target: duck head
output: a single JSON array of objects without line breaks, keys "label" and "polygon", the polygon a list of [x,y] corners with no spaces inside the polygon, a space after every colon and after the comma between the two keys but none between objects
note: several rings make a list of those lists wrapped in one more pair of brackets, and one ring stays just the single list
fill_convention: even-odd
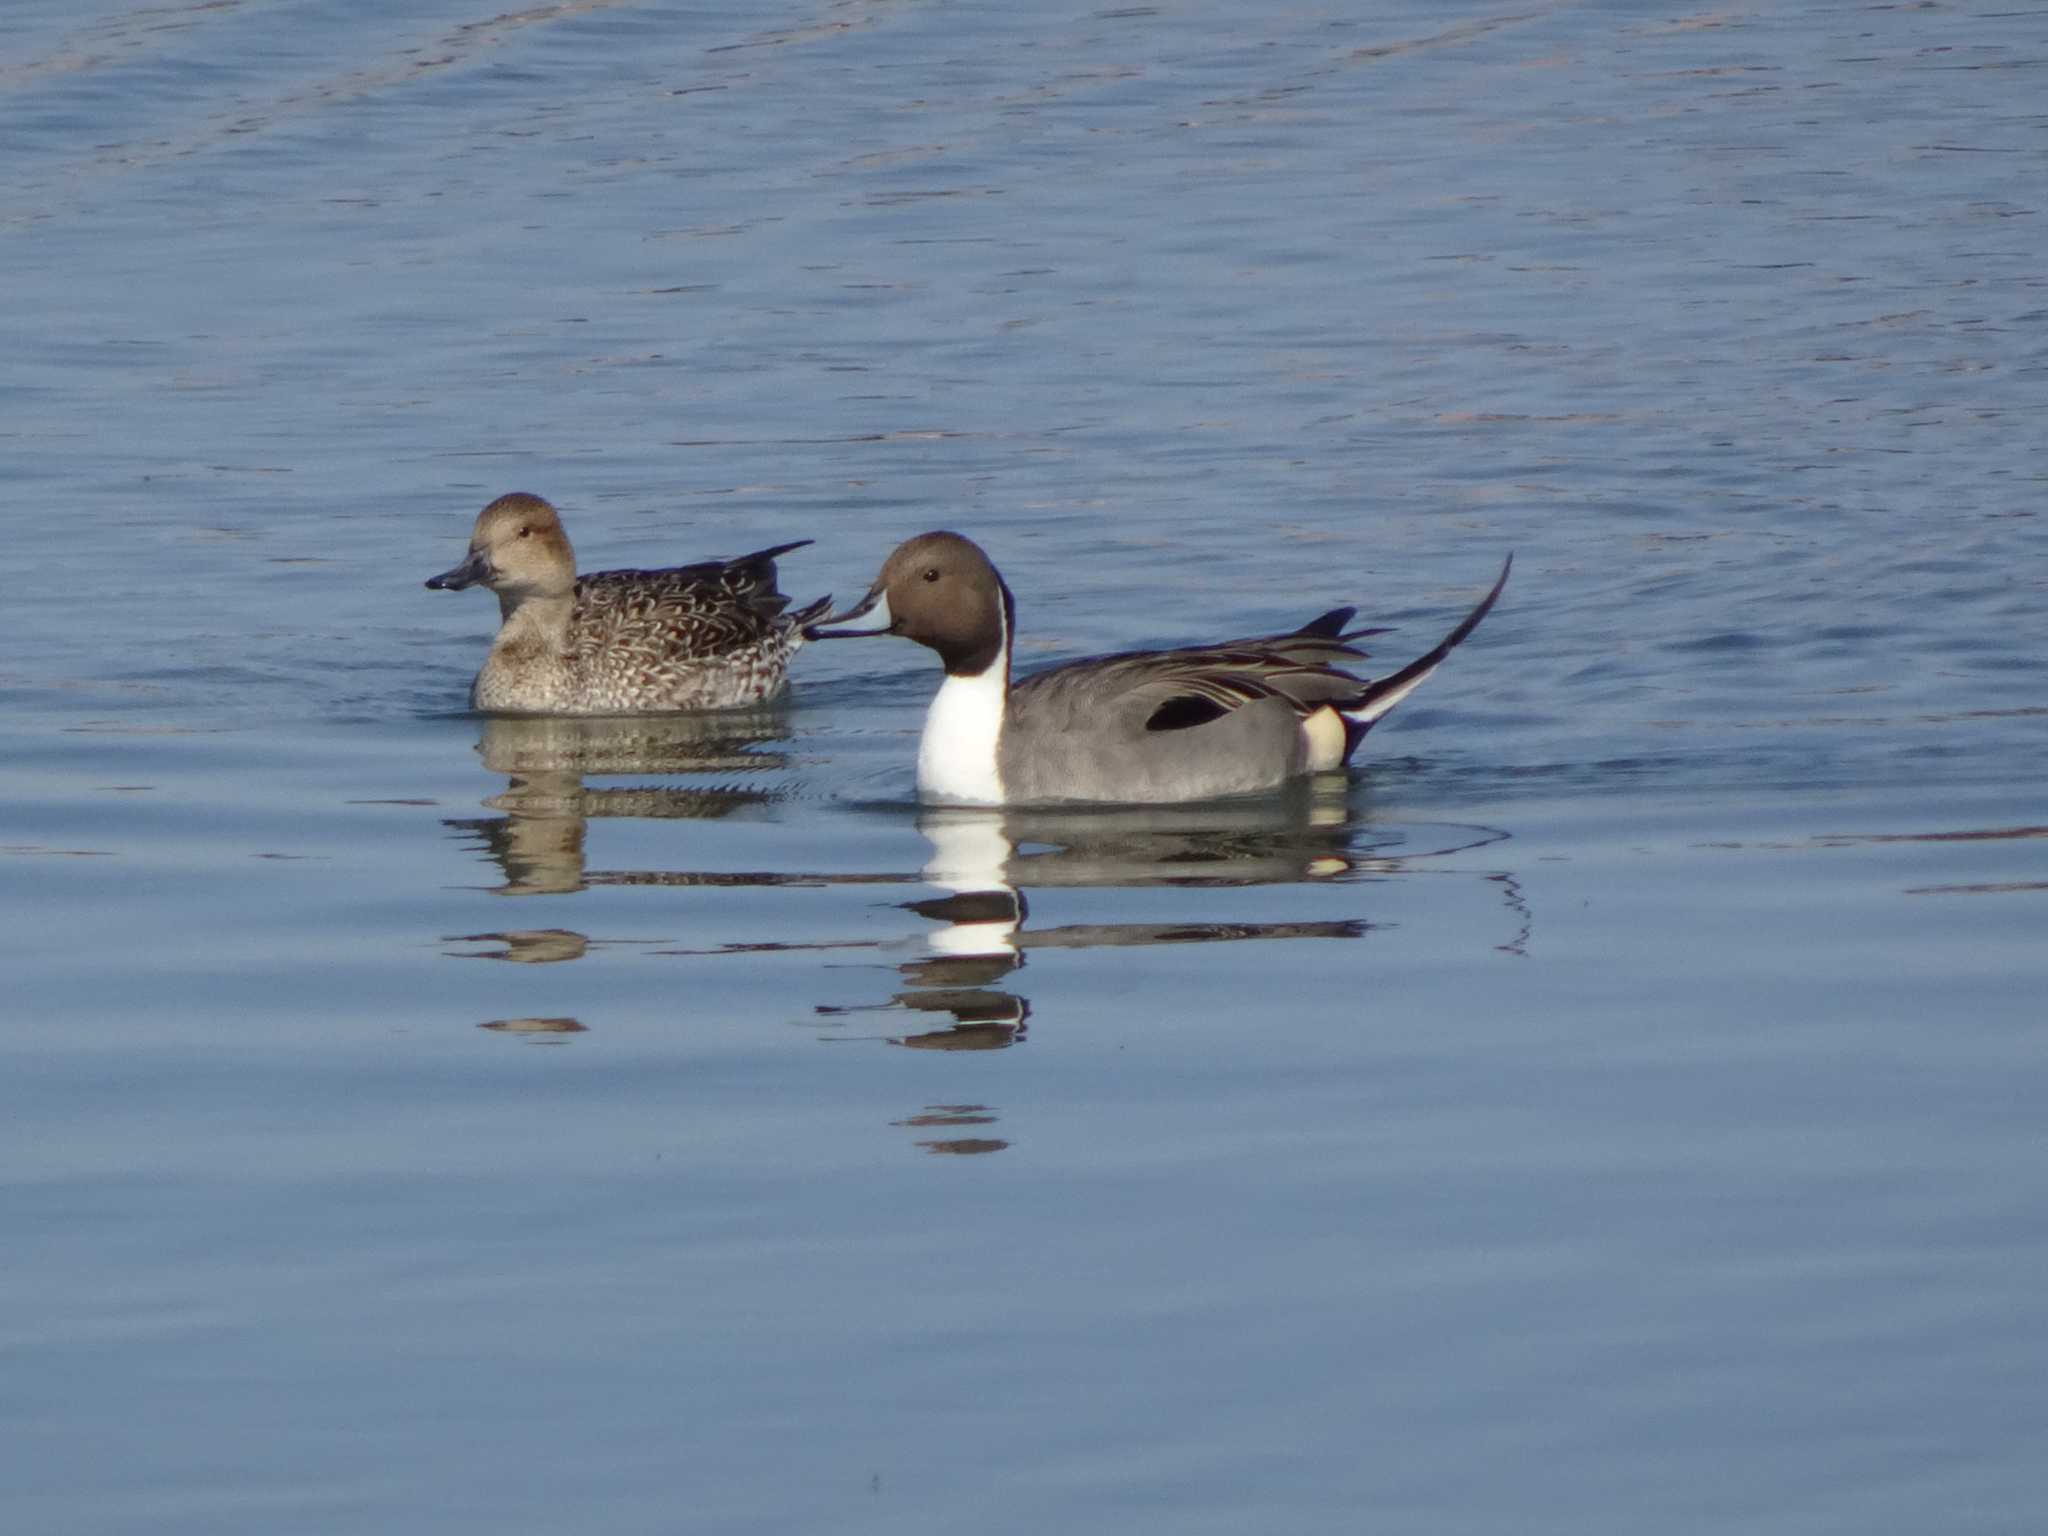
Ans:
[{"label": "duck head", "polygon": [[1011,593],[984,552],[969,539],[949,531],[933,531],[908,540],[890,554],[869,592],[852,607],[820,620],[805,630],[807,638],[822,639],[891,634],[911,639],[936,651],[951,676],[980,676],[1007,659],[1014,609]]},{"label": "duck head", "polygon": [[567,595],[574,589],[575,577],[574,555],[555,508],[540,496],[519,492],[499,496],[479,513],[471,534],[467,558],[458,566],[428,579],[424,585],[435,590],[459,590],[483,583],[506,600]]}]

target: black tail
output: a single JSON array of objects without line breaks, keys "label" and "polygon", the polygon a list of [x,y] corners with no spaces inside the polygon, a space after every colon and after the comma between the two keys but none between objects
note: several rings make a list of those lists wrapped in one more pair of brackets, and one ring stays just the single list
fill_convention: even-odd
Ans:
[{"label": "black tail", "polygon": [[1356,608],[1348,606],[1333,609],[1304,624],[1293,633],[1299,636],[1337,640],[1343,638],[1343,628],[1357,612]]},{"label": "black tail", "polygon": [[1429,652],[1383,678],[1370,682],[1357,697],[1339,707],[1346,724],[1346,761],[1373,725],[1425,680],[1445,660],[1449,653],[1472,633],[1494,605],[1503,590],[1512,567],[1513,554],[1509,554],[1492,589],[1451,633]]},{"label": "black tail", "polygon": [[1292,633],[1297,637],[1316,638],[1342,642],[1389,632],[1385,626],[1365,627],[1347,631],[1344,627],[1357,613],[1356,607],[1347,606],[1331,610],[1310,621]]},{"label": "black tail", "polygon": [[814,540],[804,539],[764,549],[723,562],[728,569],[770,565],[776,558],[793,550],[810,545]]}]

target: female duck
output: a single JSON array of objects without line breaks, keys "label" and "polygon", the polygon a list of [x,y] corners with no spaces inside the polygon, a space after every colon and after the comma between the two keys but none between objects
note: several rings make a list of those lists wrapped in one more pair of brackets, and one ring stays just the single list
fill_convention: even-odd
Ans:
[{"label": "female duck", "polygon": [[425,581],[430,589],[459,590],[480,582],[498,594],[501,627],[471,690],[471,706],[482,711],[545,714],[629,714],[717,708],[756,702],[781,691],[790,657],[804,641],[803,626],[829,606],[829,597],[786,615],[787,597],[778,591],[774,557],[812,542],[804,539],[732,559],[656,570],[613,570],[577,577],[572,550],[554,507],[536,495],[511,492],[486,505],[476,520],[464,563]]},{"label": "female duck", "polygon": [[1002,805],[1074,800],[1135,803],[1183,801],[1270,789],[1295,776],[1341,767],[1374,723],[1423,681],[1488,613],[1506,583],[1511,556],[1490,592],[1443,641],[1423,657],[1375,681],[1343,670],[1367,654],[1348,642],[1380,630],[1344,630],[1356,609],[1335,608],[1291,633],[1178,649],[1123,653],[1062,664],[1013,683],[1010,678],[1014,605],[1009,589],[979,546],[956,533],[940,531],[915,537],[892,552],[870,592],[856,605],[809,628],[813,639],[894,633],[936,650],[947,672],[928,714],[918,754],[918,785],[923,798],[953,803]]}]

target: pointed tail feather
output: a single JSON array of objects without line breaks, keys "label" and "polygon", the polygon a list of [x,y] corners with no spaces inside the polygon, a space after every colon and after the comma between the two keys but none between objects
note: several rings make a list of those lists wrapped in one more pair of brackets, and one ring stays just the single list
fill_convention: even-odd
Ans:
[{"label": "pointed tail feather", "polygon": [[1373,724],[1422,684],[1460,643],[1470,635],[1494,605],[1503,590],[1512,567],[1512,555],[1508,556],[1492,589],[1451,633],[1429,652],[1387,676],[1370,682],[1356,698],[1345,702],[1339,709],[1346,723],[1345,758],[1346,762]]},{"label": "pointed tail feather", "polygon": [[1323,638],[1335,640],[1342,638],[1343,628],[1357,612],[1356,608],[1348,606],[1333,609],[1309,621],[1292,633],[1297,636]]},{"label": "pointed tail feather", "polygon": [[771,562],[778,557],[793,550],[807,546],[815,542],[810,539],[802,539],[760,550],[722,562],[728,568],[752,566],[761,563]]},{"label": "pointed tail feather", "polygon": [[787,615],[787,621],[796,631],[800,638],[806,638],[802,633],[805,627],[819,619],[831,608],[832,596],[828,594]]},{"label": "pointed tail feather", "polygon": [[1340,642],[1346,642],[1359,638],[1388,632],[1384,626],[1366,627],[1346,631],[1345,627],[1356,614],[1356,607],[1346,606],[1331,610],[1309,621],[1291,633],[1293,637],[1325,639]]}]

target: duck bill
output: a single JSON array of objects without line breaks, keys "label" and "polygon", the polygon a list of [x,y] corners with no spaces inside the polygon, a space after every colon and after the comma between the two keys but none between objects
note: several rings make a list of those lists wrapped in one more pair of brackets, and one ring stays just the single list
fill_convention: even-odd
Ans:
[{"label": "duck bill", "polygon": [[424,585],[429,589],[458,591],[479,583],[487,583],[494,573],[487,556],[481,551],[472,551],[462,563],[449,570],[427,579]]},{"label": "duck bill", "polygon": [[829,615],[806,628],[804,633],[808,639],[850,638],[890,634],[894,623],[885,589],[877,587],[854,606],[837,614]]}]

